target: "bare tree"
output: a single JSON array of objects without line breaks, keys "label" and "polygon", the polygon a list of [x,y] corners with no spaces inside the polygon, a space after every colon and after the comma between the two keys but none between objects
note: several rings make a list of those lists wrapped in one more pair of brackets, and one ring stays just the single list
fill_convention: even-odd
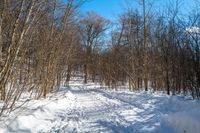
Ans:
[{"label": "bare tree", "polygon": [[84,79],[85,79],[84,82],[87,83],[88,75],[90,67],[92,60],[92,54],[99,40],[104,33],[107,28],[108,28],[109,22],[109,21],[93,12],[88,12],[84,18],[80,21],[81,25],[80,30],[81,28],[81,35],[83,39],[83,43],[85,52],[85,56],[84,73],[85,74]]}]

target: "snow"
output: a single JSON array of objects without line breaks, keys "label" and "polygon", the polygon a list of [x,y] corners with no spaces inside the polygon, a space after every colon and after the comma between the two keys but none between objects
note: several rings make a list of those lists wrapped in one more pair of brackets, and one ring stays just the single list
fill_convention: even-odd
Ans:
[{"label": "snow", "polygon": [[168,96],[164,93],[140,92],[131,92],[127,90],[120,90],[116,91],[103,88],[96,84],[90,83],[85,85],[80,83],[83,82],[75,80],[70,82],[70,87],[66,88],[61,88],[57,93],[49,95],[47,99],[35,100],[31,100],[21,108],[14,111],[8,116],[1,119],[0,124],[0,133],[87,133],[89,132],[94,133],[98,132],[105,133],[200,133],[200,106],[199,101],[195,101],[181,96]]},{"label": "snow", "polygon": [[165,130],[166,128],[171,130],[171,133],[199,133],[200,131],[200,116],[199,109],[195,109],[197,110],[186,111],[173,114],[174,115],[166,116],[166,117],[161,123],[161,127],[164,127],[158,130],[159,132],[168,133]]}]

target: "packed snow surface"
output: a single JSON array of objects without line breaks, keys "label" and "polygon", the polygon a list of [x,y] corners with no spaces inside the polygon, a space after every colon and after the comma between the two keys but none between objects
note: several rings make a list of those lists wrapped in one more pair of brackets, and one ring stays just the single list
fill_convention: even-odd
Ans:
[{"label": "packed snow surface", "polygon": [[35,100],[31,100],[21,108],[14,111],[7,117],[2,118],[0,125],[0,133],[200,133],[200,105],[198,101],[191,100],[180,96],[168,96],[162,93],[140,92],[131,92],[127,90],[118,90],[118,91],[106,89],[92,83],[84,85],[80,83],[83,81],[74,80],[70,82],[70,87],[60,89],[57,93],[49,95],[48,99]]}]

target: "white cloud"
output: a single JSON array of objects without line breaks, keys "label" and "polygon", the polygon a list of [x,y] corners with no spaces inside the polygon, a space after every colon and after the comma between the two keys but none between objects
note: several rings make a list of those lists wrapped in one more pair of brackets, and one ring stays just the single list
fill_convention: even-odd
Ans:
[{"label": "white cloud", "polygon": [[186,27],[186,31],[192,33],[200,33],[200,28],[195,26],[187,28]]}]

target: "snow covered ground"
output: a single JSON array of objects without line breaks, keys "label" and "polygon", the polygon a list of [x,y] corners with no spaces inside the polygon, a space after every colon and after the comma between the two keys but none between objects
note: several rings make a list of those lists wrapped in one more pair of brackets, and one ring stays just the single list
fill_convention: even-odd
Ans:
[{"label": "snow covered ground", "polygon": [[161,93],[139,92],[132,92],[124,90],[117,91],[104,89],[99,86],[92,83],[85,85],[81,84],[81,81],[71,81],[69,88],[61,88],[58,93],[49,95],[48,99],[32,100],[26,104],[20,109],[15,110],[9,117],[3,118],[0,122],[0,133],[91,133],[163,133],[200,133],[200,106],[199,102],[175,96],[168,96]]}]

